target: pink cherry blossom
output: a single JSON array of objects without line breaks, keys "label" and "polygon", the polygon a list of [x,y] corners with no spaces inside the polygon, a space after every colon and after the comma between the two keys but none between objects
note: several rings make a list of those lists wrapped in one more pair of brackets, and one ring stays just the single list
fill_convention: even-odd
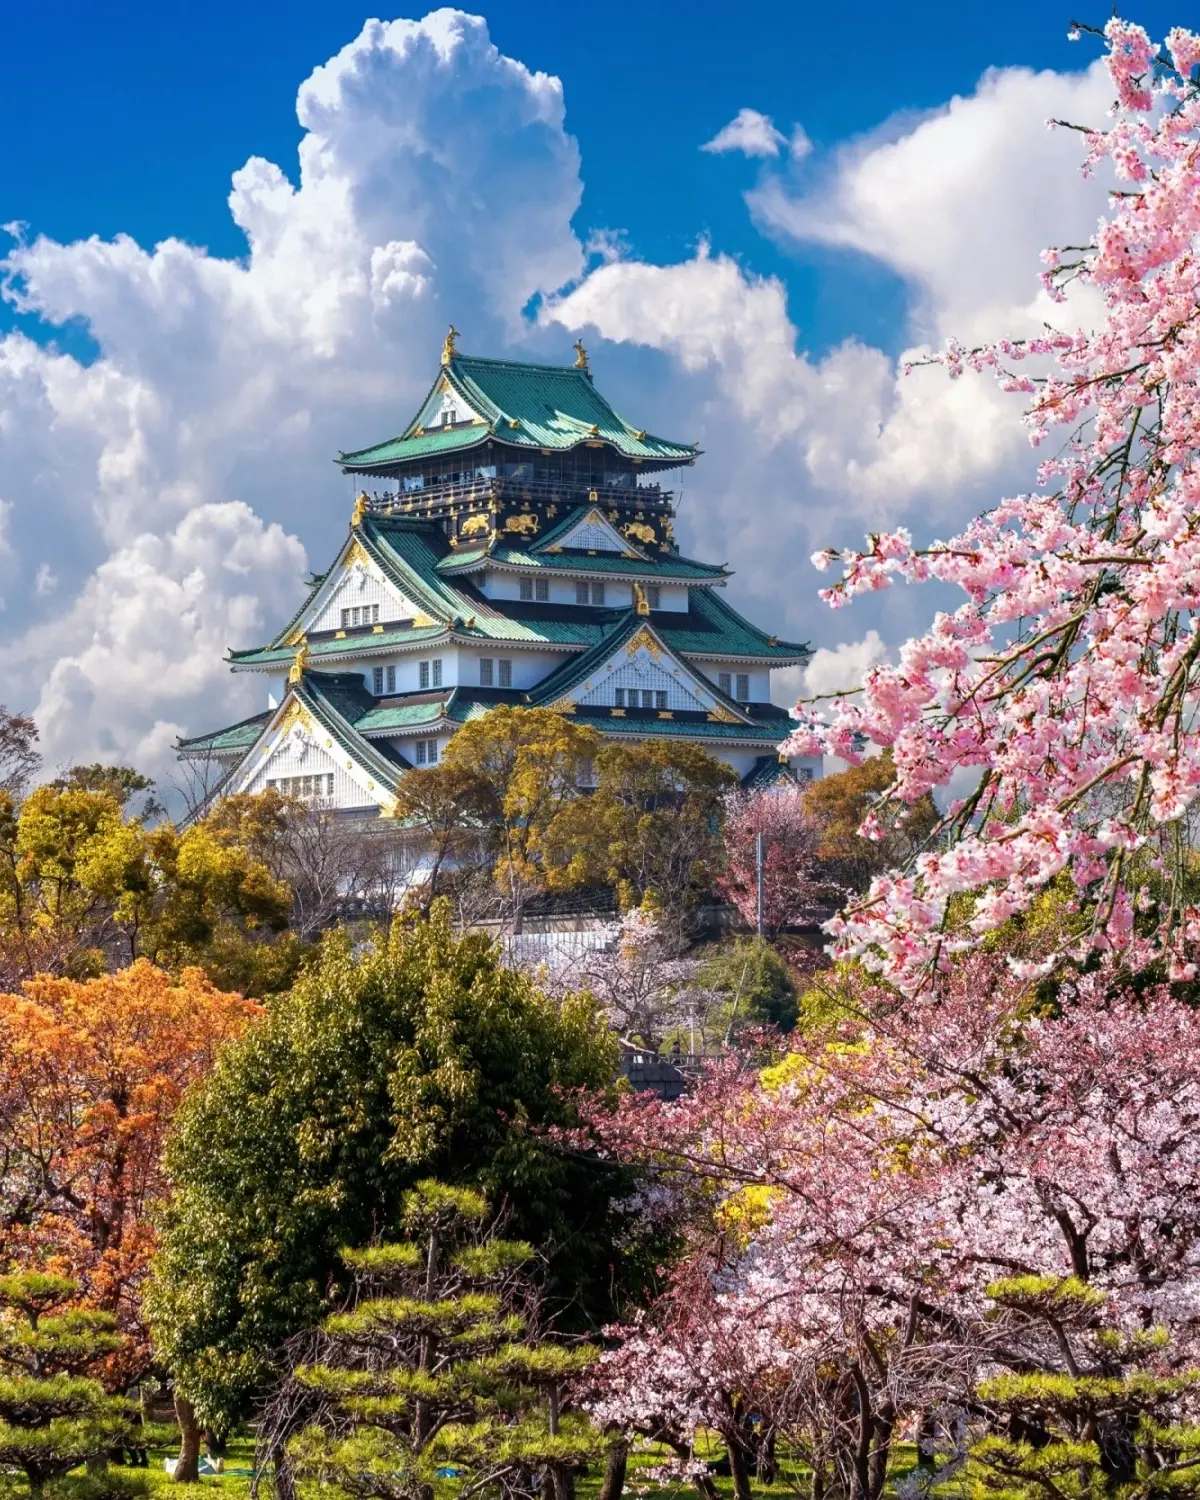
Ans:
[{"label": "pink cherry blossom", "polygon": [[[1053,328],[1040,337],[971,348],[950,340],[939,360],[951,377],[988,372],[1007,389],[1031,392],[1026,418],[1034,444],[1054,436],[1056,453],[1040,464],[1038,491],[1006,498],[948,540],[919,547],[905,529],[871,535],[864,550],[818,553],[819,567],[839,566],[842,577],[821,595],[835,608],[868,591],[930,579],[959,588],[966,601],[900,650],[898,664],[874,667],[858,692],[832,706],[802,704],[787,749],[796,754],[830,753],[857,762],[868,742],[892,747],[897,774],[890,796],[903,802],[972,778],[975,788],[949,811],[940,839],[912,869],[876,883],[834,926],[835,947],[912,991],[936,968],[947,944],[942,930],[950,894],[975,894],[974,932],[983,934],[1028,907],[1047,883],[1066,873],[1095,909],[1094,946],[1180,967],[1194,961],[1184,950],[1199,913],[1181,896],[1183,848],[1174,828],[1200,798],[1200,738],[1195,721],[1200,669],[1200,215],[1200,35],[1176,28],[1160,52],[1141,28],[1115,18],[1103,29],[1117,104],[1106,128],[1084,129],[1085,171],[1107,161],[1120,186],[1087,249],[1047,251],[1043,281],[1058,298],[1079,281],[1102,298],[1105,318],[1096,330]],[[1131,905],[1126,886],[1143,887],[1150,849],[1166,860],[1158,903]]]}]

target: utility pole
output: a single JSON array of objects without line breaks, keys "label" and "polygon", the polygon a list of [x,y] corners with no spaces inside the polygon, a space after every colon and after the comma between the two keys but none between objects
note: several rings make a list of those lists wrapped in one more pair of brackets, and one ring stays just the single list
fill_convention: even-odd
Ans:
[{"label": "utility pole", "polygon": [[760,830],[756,835],[756,847],[755,851],[756,867],[756,932],[760,941],[764,939],[765,934],[764,911],[764,833]]}]

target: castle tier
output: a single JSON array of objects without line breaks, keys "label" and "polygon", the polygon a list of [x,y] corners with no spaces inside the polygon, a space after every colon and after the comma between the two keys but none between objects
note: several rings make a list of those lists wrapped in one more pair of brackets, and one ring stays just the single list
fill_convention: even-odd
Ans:
[{"label": "castle tier", "polygon": [[220,767],[222,791],[258,791],[270,786],[367,815],[387,810],[400,777],[411,768],[436,764],[456,727],[499,703],[552,707],[623,741],[663,736],[699,742],[756,785],[782,774],[817,775],[813,763],[780,761],[777,747],[789,730],[789,716],[770,702],[770,670],[805,662],[809,648],[759,631],[722,600],[728,570],[681,556],[673,535],[673,496],[661,476],[696,461],[697,447],[663,440],[625,422],[595,388],[582,344],[572,368],[461,356],[450,331],[439,374],[416,417],[400,436],[372,448],[339,455],[344,473],[366,476],[375,493],[359,495],[345,540],[327,572],[317,575],[296,615],[268,645],[229,653],[232,670],[265,675],[267,705],[261,713],[228,728],[179,742],[179,755]]}]

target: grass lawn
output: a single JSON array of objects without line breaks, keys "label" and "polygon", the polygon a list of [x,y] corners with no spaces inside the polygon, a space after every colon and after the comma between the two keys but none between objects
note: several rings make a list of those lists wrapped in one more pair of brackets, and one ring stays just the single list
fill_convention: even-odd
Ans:
[{"label": "grass lawn", "polygon": [[[204,1477],[195,1485],[175,1486],[164,1467],[164,1459],[176,1457],[177,1448],[150,1448],[150,1469],[137,1469],[114,1465],[116,1472],[141,1480],[153,1490],[155,1500],[185,1499],[204,1491],[213,1500],[248,1500],[254,1452],[254,1436],[247,1434],[230,1440],[224,1460],[226,1472],[218,1476]],[[642,1477],[644,1471],[668,1460],[671,1454],[663,1447],[648,1444],[631,1453],[627,1476],[626,1495],[640,1490],[660,1493],[666,1500],[673,1495],[696,1497],[694,1486],[683,1482],[660,1489]],[[781,1454],[779,1475],[773,1486],[753,1485],[756,1492],[768,1497],[808,1496],[810,1474],[806,1467]],[[576,1481],[577,1500],[596,1500],[602,1479],[602,1468],[598,1465]],[[915,1464],[916,1452],[912,1445],[902,1444],[895,1449],[893,1471],[897,1478]],[[723,1456],[725,1448],[718,1438],[709,1434],[698,1446],[699,1456],[713,1461]],[[23,1481],[0,1479],[0,1500],[15,1500],[28,1494]],[[732,1500],[733,1486],[731,1478],[714,1474],[713,1483],[723,1500]]]}]

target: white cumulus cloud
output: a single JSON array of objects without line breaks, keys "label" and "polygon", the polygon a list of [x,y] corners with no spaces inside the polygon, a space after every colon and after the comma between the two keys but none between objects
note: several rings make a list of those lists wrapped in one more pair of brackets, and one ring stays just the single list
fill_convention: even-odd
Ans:
[{"label": "white cumulus cloud", "polygon": [[[234,173],[228,208],[247,239],[245,256],[225,259],[174,238],[148,249],[130,240],[20,238],[6,258],[7,295],[48,326],[80,319],[100,350],[89,364],[14,332],[0,339],[0,634],[5,656],[4,701],[38,716],[50,761],[125,758],[161,775],[174,737],[226,723],[262,705],[262,681],[227,674],[224,648],[259,644],[292,613],[307,561],[322,567],[344,533],[354,489],[330,460],[399,430],[428,388],[447,323],[464,330],[461,348],[535,359],[569,358],[569,340],[585,328],[598,381],[621,409],[657,431],[700,442],[706,454],[682,483],[679,532],[685,550],[735,567],[731,603],[768,627],[818,648],[805,676],[858,668],[923,614],[928,601],[900,590],[864,611],[856,644],[838,647],[807,558],[818,545],[852,543],[866,526],[907,520],[919,534],[951,525],[1028,469],[1017,404],[981,381],[948,382],[936,371],[902,378],[891,355],[853,338],[813,355],[790,316],[784,286],[706,245],[675,265],[633,260],[620,234],[597,229],[582,244],[573,224],[583,189],[560,82],[498,52],[481,19],[442,9],[419,20],[374,21],[301,84],[296,105],[303,132],[295,169],[254,157]],[[1077,141],[1044,134],[1046,115],[1100,119],[1109,101],[1098,71],[1068,76],[1011,70],[988,75],[972,96],[806,163],[802,179],[781,164],[808,154],[808,140],[747,109],[708,146],[762,155],[769,165],[750,201],[757,223],[779,242],[874,258],[901,276],[911,292],[911,340],[1020,331],[1045,313],[1036,291],[1036,253],[1044,243],[1089,232],[1100,193],[1076,179]],[[741,144],[717,146],[737,126]]]},{"label": "white cumulus cloud", "polygon": [[738,152],[751,157],[777,157],[788,138],[778,130],[768,116],[751,108],[742,108],[734,118],[700,148],[705,152],[719,154]]}]

